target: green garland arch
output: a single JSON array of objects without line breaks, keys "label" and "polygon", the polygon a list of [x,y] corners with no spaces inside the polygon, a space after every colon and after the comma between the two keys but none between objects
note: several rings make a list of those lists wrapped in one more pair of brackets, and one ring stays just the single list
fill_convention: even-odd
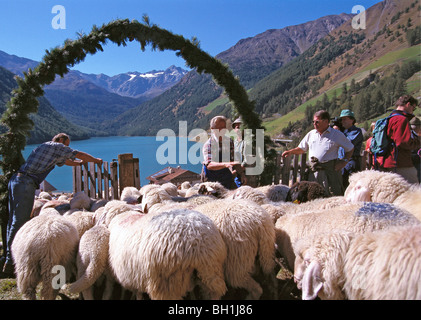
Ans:
[{"label": "green garland arch", "polygon": [[142,52],[147,45],[152,45],[153,50],[171,50],[176,51],[176,55],[184,58],[188,66],[200,73],[207,73],[212,74],[214,81],[220,86],[225,88],[226,93],[233,104],[238,114],[242,116],[246,128],[253,129],[263,129],[261,121],[254,109],[254,104],[249,101],[247,93],[227,66],[200,49],[197,39],[187,40],[182,35],[176,35],[149,22],[149,18],[144,14],[142,24],[135,20],[131,21],[127,19],[112,21],[98,29],[95,25],[89,35],[79,35],[78,40],[66,40],[62,46],[46,52],[41,63],[34,70],[30,69],[24,74],[24,78],[16,77],[18,88],[12,92],[12,96],[2,117],[0,123],[7,127],[8,131],[0,136],[0,164],[3,174],[0,178],[0,218],[7,223],[8,215],[7,203],[8,195],[8,181],[24,161],[21,152],[26,144],[26,139],[34,125],[28,114],[38,112],[38,97],[44,95],[43,86],[52,83],[57,75],[62,76],[68,72],[70,67],[84,60],[87,54],[95,54],[98,50],[103,51],[103,46],[108,39],[120,46],[126,46],[128,41],[138,40]]}]

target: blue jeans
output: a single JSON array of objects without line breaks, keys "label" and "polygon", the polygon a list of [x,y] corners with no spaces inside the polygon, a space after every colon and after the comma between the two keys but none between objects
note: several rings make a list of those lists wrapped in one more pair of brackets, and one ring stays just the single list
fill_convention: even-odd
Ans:
[{"label": "blue jeans", "polygon": [[15,173],[10,180],[8,185],[9,191],[9,217],[7,231],[7,243],[6,264],[12,264],[13,262],[11,252],[11,246],[14,238],[19,229],[29,220],[33,208],[35,193],[37,186],[31,177],[23,175],[18,177]]}]

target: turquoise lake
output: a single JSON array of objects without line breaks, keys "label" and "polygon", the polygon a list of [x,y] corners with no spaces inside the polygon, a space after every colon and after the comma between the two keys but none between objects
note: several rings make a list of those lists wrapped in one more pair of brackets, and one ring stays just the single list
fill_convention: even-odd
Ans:
[{"label": "turquoise lake", "polygon": [[[88,153],[105,161],[111,162],[113,159],[117,160],[119,154],[132,153],[134,158],[139,158],[139,165],[141,182],[141,186],[149,184],[147,177],[155,173],[168,166],[175,167],[179,166],[183,169],[189,170],[197,173],[201,173],[201,163],[202,159],[201,148],[202,144],[190,141],[186,138],[180,137],[160,137],[157,142],[158,137],[97,137],[86,140],[76,141],[71,141],[70,147],[74,149]],[[68,192],[72,192],[73,188],[72,175],[72,167],[67,166],[57,167],[45,179],[59,191]],[[39,145],[27,145],[22,154],[26,160],[31,151]]]}]

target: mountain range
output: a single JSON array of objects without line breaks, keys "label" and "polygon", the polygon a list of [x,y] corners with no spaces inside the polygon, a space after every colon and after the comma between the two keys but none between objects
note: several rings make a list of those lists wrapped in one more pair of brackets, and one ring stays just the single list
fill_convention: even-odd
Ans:
[{"label": "mountain range", "polygon": [[[342,87],[356,81],[358,85],[368,78],[378,81],[390,75],[408,61],[420,61],[418,38],[420,32],[419,13],[421,7],[416,0],[384,0],[366,10],[367,27],[358,31],[352,28],[353,14],[331,15],[301,24],[280,29],[271,29],[252,37],[240,40],[232,47],[216,56],[221,62],[226,63],[248,91],[251,100],[255,102],[256,110],[262,118],[270,136],[278,136],[283,129],[306,116],[306,109],[310,104],[322,99],[328,100],[343,93]],[[74,70],[45,88],[45,97],[58,112],[71,122],[86,129],[91,135],[155,135],[159,129],[168,128],[178,131],[178,121],[187,121],[189,128],[208,128],[211,117],[218,114],[233,118],[232,107],[223,90],[214,83],[210,75],[199,74],[194,70],[189,72],[172,66],[165,70],[145,73],[131,72],[115,76],[84,74]],[[30,60],[8,55],[0,50],[0,65],[16,73],[38,64]],[[419,74],[407,79],[409,93],[420,94]],[[344,107],[350,100],[340,102],[336,107]],[[347,97],[353,99],[356,95]]]}]

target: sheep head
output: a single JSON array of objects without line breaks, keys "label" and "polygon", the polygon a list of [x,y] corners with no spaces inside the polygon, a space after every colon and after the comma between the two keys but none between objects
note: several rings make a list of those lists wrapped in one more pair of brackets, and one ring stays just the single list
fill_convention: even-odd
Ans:
[{"label": "sheep head", "polygon": [[305,181],[300,181],[302,182],[297,182],[292,186],[288,192],[286,199],[287,202],[303,203],[320,198],[324,198],[327,196],[325,191],[323,187],[319,183],[315,182]]},{"label": "sheep head", "polygon": [[346,201],[351,203],[364,202],[370,202],[372,199],[371,192],[368,187],[364,185],[361,181],[357,181],[355,185],[351,187],[346,189],[344,196]]},{"label": "sheep head", "polygon": [[296,256],[294,268],[294,278],[298,288],[302,290],[302,300],[313,300],[318,296],[322,299],[330,300],[335,299],[344,299],[343,289],[344,279],[343,270],[346,253],[354,236],[352,232],[341,230],[334,230],[330,232],[319,234],[309,238],[297,241],[294,245],[294,251]]},{"label": "sheep head", "polygon": [[302,300],[314,300],[318,295],[319,291],[323,288],[322,269],[321,265],[318,261],[314,260],[312,252],[308,249],[301,252],[296,256],[294,268],[294,281],[297,285],[298,289],[302,290]]}]

